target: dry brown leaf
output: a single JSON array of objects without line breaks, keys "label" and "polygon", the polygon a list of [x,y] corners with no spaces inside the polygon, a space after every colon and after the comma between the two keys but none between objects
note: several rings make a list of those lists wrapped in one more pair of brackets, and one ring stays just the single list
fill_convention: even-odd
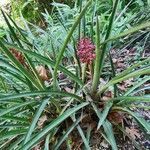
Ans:
[{"label": "dry brown leaf", "polygon": [[118,85],[118,88],[122,91],[124,91],[129,87],[133,85],[133,78],[126,80],[122,82]]},{"label": "dry brown leaf", "polygon": [[121,91],[125,91],[126,90],[125,85],[121,83],[121,84],[118,85],[118,87]]},{"label": "dry brown leaf", "polygon": [[42,150],[42,148],[44,144],[44,140],[40,141],[37,145],[34,145],[36,146],[31,149],[33,150]]},{"label": "dry brown leaf", "polygon": [[31,150],[42,150],[40,145],[36,145],[38,146],[36,146]]},{"label": "dry brown leaf", "polygon": [[47,122],[47,118],[48,119],[46,115],[45,115],[41,117],[40,117],[38,122],[37,125],[38,123],[38,127],[40,130],[43,126],[45,122],[46,120]]},{"label": "dry brown leaf", "polygon": [[121,62],[117,62],[116,65],[117,68],[122,68],[122,69],[126,67],[126,65],[125,64]]},{"label": "dry brown leaf", "polygon": [[105,100],[107,101],[108,100],[113,97],[113,95],[112,91],[107,91],[106,93],[105,91],[103,98],[102,96],[102,100],[106,101]]},{"label": "dry brown leaf", "polygon": [[64,88],[66,92],[71,93],[73,93],[73,89],[69,88],[70,87],[66,87]]},{"label": "dry brown leaf", "polygon": [[109,121],[114,122],[112,123],[118,124],[123,122],[123,114],[120,112],[113,111],[111,112],[110,113],[108,116]]},{"label": "dry brown leaf", "polygon": [[42,80],[44,80],[44,81],[49,79],[47,72],[47,71],[44,66],[37,66],[36,69],[38,73]]},{"label": "dry brown leaf", "polygon": [[129,79],[124,81],[125,87],[131,87],[129,86],[133,85],[133,78]]},{"label": "dry brown leaf", "polygon": [[135,56],[136,54],[136,49],[133,48],[129,50],[129,56]]},{"label": "dry brown leaf", "polygon": [[126,127],[126,132],[134,139],[135,139],[137,138],[135,137],[140,138],[140,134],[138,129],[132,128],[130,128]]}]

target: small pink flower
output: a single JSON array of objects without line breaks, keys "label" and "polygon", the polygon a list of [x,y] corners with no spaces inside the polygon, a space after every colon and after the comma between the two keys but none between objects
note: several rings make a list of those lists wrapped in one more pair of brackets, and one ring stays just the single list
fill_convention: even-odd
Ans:
[{"label": "small pink flower", "polygon": [[93,60],[94,58],[95,60],[95,55],[94,53],[95,47],[89,38],[84,38],[86,37],[82,38],[81,38],[78,43],[77,50],[77,54],[81,62],[84,63],[91,64]]}]

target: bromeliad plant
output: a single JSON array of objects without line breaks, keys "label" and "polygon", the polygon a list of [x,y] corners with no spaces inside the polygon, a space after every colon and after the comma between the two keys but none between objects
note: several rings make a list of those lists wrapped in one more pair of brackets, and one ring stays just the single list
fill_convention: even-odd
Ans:
[{"label": "bromeliad plant", "polygon": [[[0,113],[0,149],[10,149],[25,150],[42,148],[42,150],[68,148],[73,149],[73,145],[74,139],[72,135],[77,131],[83,142],[83,148],[90,150],[91,146],[90,137],[92,136],[91,127],[83,130],[81,125],[93,116],[97,116],[97,129],[102,135],[105,140],[110,144],[113,150],[118,150],[112,125],[116,125],[127,136],[124,127],[120,124],[127,115],[132,116],[145,132],[145,134],[149,134],[150,130],[150,124],[140,116],[133,111],[132,107],[139,108],[141,103],[150,103],[150,95],[137,95],[141,85],[149,80],[150,68],[150,58],[146,58],[135,63],[125,70],[119,73],[115,71],[110,51],[113,46],[119,39],[130,36],[130,35],[150,27],[150,22],[146,22],[124,31],[114,36],[114,24],[117,13],[117,7],[120,0],[115,0],[109,20],[109,24],[104,26],[105,32],[100,29],[101,19],[101,15],[98,15],[96,2],[89,0],[84,6],[80,3],[80,12],[73,24],[69,29],[64,29],[68,32],[58,54],[52,55],[48,52],[41,54],[37,48],[22,29],[6,14],[2,11],[5,20],[8,26],[9,34],[0,39]],[[119,93],[118,84],[130,78],[134,78],[136,83],[124,93]],[[90,30],[86,25],[86,14],[92,11],[92,29],[91,38],[85,34]],[[74,49],[74,56],[69,60],[63,59],[65,51],[69,50],[69,43],[73,45]],[[106,60],[110,62],[112,75],[102,74],[105,67]],[[141,149],[139,145],[131,138],[137,149]],[[33,35],[27,23],[25,23],[31,36]],[[103,95],[108,95],[108,93],[112,93],[105,100]],[[79,34],[75,31],[78,27]],[[101,83],[102,77],[105,82]],[[143,108],[150,109],[144,105]],[[143,80],[139,80],[143,77]],[[66,143],[64,148],[64,143]]]}]

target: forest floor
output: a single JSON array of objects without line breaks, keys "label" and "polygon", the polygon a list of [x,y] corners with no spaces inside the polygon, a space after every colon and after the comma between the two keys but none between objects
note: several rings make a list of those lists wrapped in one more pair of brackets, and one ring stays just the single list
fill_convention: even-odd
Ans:
[{"label": "forest floor", "polygon": [[[130,116],[123,116],[122,123],[114,126],[113,128],[115,133],[115,137],[117,141],[117,145],[119,150],[137,150],[135,149],[142,150],[149,150],[150,148],[150,139],[148,136],[144,136],[146,135],[137,124]],[[125,49],[120,53],[116,53],[116,49],[111,51],[112,57],[112,59],[115,65],[116,70],[118,73],[122,71],[129,66],[135,63],[137,58],[141,57],[139,58],[143,59],[149,57],[150,57],[149,48],[146,48],[141,54],[137,54],[136,49],[128,49],[130,50]],[[94,116],[95,117],[88,116],[86,121],[86,119],[81,123],[81,127],[85,127],[86,131],[91,128],[91,133],[92,137],[90,140],[92,150],[111,150],[111,148],[109,144],[105,141],[101,133],[101,131],[97,130],[96,131],[98,120],[99,119]],[[74,140],[74,145],[73,149],[76,150],[80,150],[84,149],[83,146],[83,142],[79,135],[76,135],[77,131],[74,131],[72,135]],[[141,115],[146,120],[150,123],[150,113],[149,109],[145,110],[141,108],[134,108],[134,106],[132,110]],[[118,85],[118,88],[121,92],[126,91],[127,88],[132,86],[134,83],[134,79],[130,79],[123,82]],[[142,87],[150,86],[150,82],[146,82]],[[139,103],[142,108],[142,106],[146,106],[149,104]],[[150,90],[145,90],[144,93],[149,94],[150,94]],[[122,133],[120,130],[122,129],[119,127],[123,127],[125,129]],[[140,93],[137,93],[137,97],[138,95]],[[107,98],[106,96],[105,94],[105,98]],[[143,77],[144,76],[140,77],[143,78]],[[63,147],[62,150],[64,149]]]}]

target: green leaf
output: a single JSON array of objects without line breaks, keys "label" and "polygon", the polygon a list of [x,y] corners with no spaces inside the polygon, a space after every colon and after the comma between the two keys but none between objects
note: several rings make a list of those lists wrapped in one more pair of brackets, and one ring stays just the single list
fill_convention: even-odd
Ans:
[{"label": "green leaf", "polygon": [[132,108],[137,108],[141,109],[139,108],[146,110],[150,111],[148,110],[150,110],[150,106],[145,106],[134,104],[136,105],[132,104],[131,103],[130,108],[134,107]]},{"label": "green leaf", "polygon": [[48,136],[48,133],[58,125],[61,123],[67,118],[71,115],[76,112],[80,109],[88,105],[89,103],[90,102],[86,102],[82,103],[70,109],[69,109],[61,115],[58,117],[47,126],[41,131],[31,139],[30,140],[30,141],[23,145],[19,150],[27,150],[31,148],[33,146],[39,141],[45,137],[47,134]]},{"label": "green leaf", "polygon": [[65,92],[50,91],[37,91],[35,92],[30,92],[15,94],[9,95],[0,97],[0,102],[6,101],[19,98],[26,97],[34,96],[45,95],[55,95],[71,97],[76,99],[82,101],[82,98],[74,94]]},{"label": "green leaf", "polygon": [[140,25],[133,27],[130,29],[119,34],[119,35],[111,37],[110,38],[106,40],[102,43],[100,44],[102,45],[110,41],[113,41],[126,36],[129,35],[130,35],[143,29],[146,28],[150,27],[150,22],[147,22],[143,23]]},{"label": "green leaf", "polygon": [[15,137],[19,135],[25,134],[26,133],[26,129],[17,129],[15,130],[11,130],[7,132],[3,133],[0,134],[0,141],[2,141],[6,139],[11,139],[9,138]]},{"label": "green leaf", "polygon": [[24,127],[28,127],[28,124],[27,124],[21,123],[23,124],[8,124],[0,125],[0,128],[4,128],[2,129],[7,128],[15,128]]},{"label": "green leaf", "polygon": [[23,75],[27,77],[35,86],[36,87],[39,89],[41,89],[41,87],[35,79],[31,72],[30,72],[16,59],[13,55],[5,46],[1,41],[0,39],[0,43],[1,51],[4,52],[11,61],[18,69],[19,70],[21,71]]},{"label": "green leaf", "polygon": [[114,135],[114,134],[111,123],[107,120],[106,120],[103,125],[104,130],[109,141],[111,145],[113,150],[118,150],[116,142]]},{"label": "green leaf", "polygon": [[[150,90],[150,86],[144,86],[146,87],[142,87],[134,91],[133,91],[131,95],[134,95],[140,92],[140,93],[143,92],[143,93],[146,92],[147,89],[147,91]],[[150,97],[149,93],[148,95],[147,93],[145,96]]]},{"label": "green leaf", "polygon": [[[117,145],[115,139],[114,134],[111,123],[106,119],[105,122],[104,120],[102,125],[106,134],[107,138],[106,138],[111,146],[113,150],[117,150]],[[94,109],[94,110],[96,113],[100,121],[101,119],[101,112],[100,111],[94,103],[91,103],[91,104]]]},{"label": "green leaf", "polygon": [[145,60],[139,61],[137,62],[139,63],[134,64],[130,67],[125,70],[116,76],[113,80],[115,80],[125,76],[134,71],[137,71],[135,70],[145,64],[150,62],[150,58],[146,58]]},{"label": "green leaf", "polygon": [[148,102],[149,104],[150,100],[150,97],[142,96],[128,96],[124,97],[126,96],[122,96],[120,97],[109,99],[112,101],[119,101],[119,102],[115,104],[117,105],[121,105],[125,106],[134,102]]},{"label": "green leaf", "polygon": [[1,10],[3,16],[5,20],[10,31],[12,35],[17,42],[20,47],[22,47],[22,45],[15,32],[9,21],[6,16],[4,12]]},{"label": "green leaf", "polygon": [[28,118],[22,117],[17,117],[13,115],[9,114],[8,116],[7,114],[5,115],[0,117],[1,120],[8,120],[20,122],[25,123],[29,123],[29,122]]},{"label": "green leaf", "polygon": [[49,133],[46,137],[45,143],[44,150],[49,150],[50,148],[49,147],[50,135]]},{"label": "green leaf", "polygon": [[[92,128],[90,124],[88,128],[87,127],[86,136],[87,141],[90,145],[90,139],[92,131]],[[84,150],[86,150],[86,147],[84,145]]]},{"label": "green leaf", "polygon": [[36,101],[32,101],[28,102],[25,102],[15,106],[13,106],[4,110],[0,111],[0,117],[9,113],[12,111],[17,110],[15,109],[21,108],[30,104],[34,104],[35,102]]},{"label": "green leaf", "polygon": [[133,88],[132,86],[127,92],[125,92],[124,96],[126,96],[130,94],[132,94],[132,93],[135,89],[139,87],[146,82],[150,80],[150,77],[148,76],[144,78],[139,82],[134,85],[133,84]]},{"label": "green leaf", "polygon": [[32,134],[39,119],[43,111],[49,100],[49,98],[48,98],[44,100],[43,101],[39,107],[38,109],[37,107],[37,111],[34,116],[32,120],[32,122],[29,128],[24,141],[24,144],[28,142],[30,139]]},{"label": "green leaf", "polygon": [[119,77],[119,74],[118,76],[113,78],[107,83],[102,87],[100,88],[97,94],[100,94],[105,91],[108,87],[120,82],[128,79],[134,77],[141,75],[148,74],[150,74],[150,67],[145,68],[143,70],[143,68],[130,73],[124,76],[123,77],[121,73]]},{"label": "green leaf", "polygon": [[[120,0],[115,0],[114,3],[111,15],[109,21],[109,23],[106,34],[105,39],[107,41],[111,35],[113,26],[114,20],[116,16],[117,8],[118,5]],[[102,51],[101,56],[99,62],[100,70],[99,71],[100,76],[102,71],[102,70],[104,66],[104,61],[106,53],[108,50],[107,51],[108,46],[107,48],[108,44],[108,42],[106,42],[102,45],[103,46],[98,48],[101,49],[102,47]]]},{"label": "green leaf", "polygon": [[22,135],[22,137],[17,139],[15,142],[11,143],[7,149],[9,150],[13,150],[17,149],[18,145],[22,142],[24,137]]},{"label": "green leaf", "polygon": [[85,136],[83,131],[79,125],[77,125],[77,129],[83,141],[84,145],[86,149],[87,150],[91,150],[89,143],[89,142],[86,138],[86,136]]},{"label": "green leaf", "polygon": [[[55,65],[55,62],[45,57],[44,57],[41,55],[31,51],[23,49],[24,48],[20,48],[14,45],[10,44],[9,44],[5,42],[6,47],[10,47],[10,48],[12,47],[17,49],[18,50],[19,50],[24,53],[27,54],[27,55],[37,59],[38,61],[39,59],[39,61],[51,66],[53,69]],[[58,69],[63,72],[71,78],[78,83],[78,84],[83,86],[82,80],[80,79],[75,75],[71,72],[67,70],[64,66],[58,66]]]},{"label": "green leaf", "polygon": [[99,129],[106,119],[107,115],[108,115],[109,111],[111,108],[113,104],[114,103],[108,102],[105,106],[103,112],[101,114],[101,118],[99,122],[98,121],[97,131]]},{"label": "green leaf", "polygon": [[[20,81],[23,83],[26,83],[24,78],[23,78],[18,74],[16,72],[12,72],[12,71],[6,68],[0,67],[1,72],[6,73],[7,73],[7,75],[11,75],[8,77],[10,78],[10,76]],[[6,75],[5,77],[4,76],[4,75],[2,76],[7,79]]]},{"label": "green leaf", "polygon": [[150,133],[150,123],[149,123],[144,119],[135,113],[131,111],[126,108],[118,107],[114,107],[113,109],[117,110],[121,110],[126,112],[135,118],[137,121],[138,122],[141,124],[148,133],[149,135]]},{"label": "green leaf", "polygon": [[[18,26],[14,20],[12,19],[10,15],[6,14],[7,16],[11,21],[19,32],[26,42],[28,42],[27,38],[25,37],[23,33],[21,28],[19,27]],[[5,14],[4,13],[4,15],[5,15]]]},{"label": "green leaf", "polygon": [[[37,86],[39,83],[39,89],[44,89],[45,88],[44,85],[41,80],[38,74],[35,69],[33,64],[31,60],[25,55],[26,60],[28,63],[30,67],[30,68],[34,74],[37,80],[37,84],[38,82]],[[22,44],[21,44],[20,40],[17,35],[15,31],[14,30],[14,29],[11,25],[4,12],[2,11],[3,16],[9,28],[11,33],[13,36],[15,40],[16,42],[17,40],[17,44],[18,42],[19,47],[23,48]],[[15,26],[17,26],[16,23]],[[13,23],[14,25],[14,22]]]},{"label": "green leaf", "polygon": [[83,118],[81,117],[77,119],[67,130],[60,139],[57,143],[55,147],[54,146],[54,150],[58,150],[63,142],[65,141],[68,136],[79,123]]}]

